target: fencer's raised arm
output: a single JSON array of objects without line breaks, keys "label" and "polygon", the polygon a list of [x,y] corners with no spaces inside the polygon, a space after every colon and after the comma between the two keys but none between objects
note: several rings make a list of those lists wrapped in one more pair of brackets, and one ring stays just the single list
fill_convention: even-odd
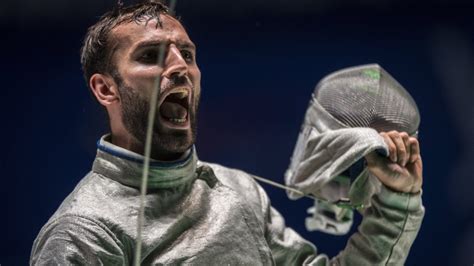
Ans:
[{"label": "fencer's raised arm", "polygon": [[268,234],[267,238],[274,258],[278,265],[316,265],[320,266],[339,265],[403,265],[409,253],[410,248],[419,230],[424,214],[424,208],[422,207],[420,194],[399,193],[382,186],[381,191],[371,198],[371,206],[363,211],[363,218],[357,232],[352,235],[344,248],[337,256],[330,258],[324,254],[318,254],[317,247],[305,240],[290,228],[286,227],[283,217],[274,208],[268,207],[267,229]]},{"label": "fencer's raised arm", "polygon": [[[285,175],[286,185],[325,200],[326,204],[319,204],[317,200],[313,209],[314,216],[307,219],[307,224],[313,230],[343,234],[349,230],[348,221],[335,219],[340,213],[328,214],[328,211],[338,210],[338,204],[342,203],[358,207],[364,218],[357,233],[350,238],[346,248],[333,260],[342,264],[349,263],[356,265],[403,264],[420,227],[424,212],[421,201],[422,165],[419,145],[416,138],[420,121],[420,115],[415,102],[406,90],[388,73],[378,65],[374,64],[343,69],[327,76],[318,83],[307,110],[290,166]],[[289,197],[295,199],[302,196],[289,192]],[[351,219],[353,214],[343,216]]]}]

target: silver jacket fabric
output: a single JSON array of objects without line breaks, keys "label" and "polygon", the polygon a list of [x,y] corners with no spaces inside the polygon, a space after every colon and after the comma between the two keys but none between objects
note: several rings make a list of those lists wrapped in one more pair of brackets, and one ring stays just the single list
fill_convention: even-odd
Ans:
[{"label": "silver jacket fabric", "polygon": [[[314,214],[306,219],[307,230],[317,230],[338,235],[349,233],[352,222],[353,212],[345,208],[339,208],[340,204],[353,206],[360,210],[371,205],[372,195],[380,193],[382,183],[367,170],[364,157],[375,150],[379,155],[388,157],[389,153],[388,148],[379,132],[388,132],[394,130],[416,136],[421,119],[416,103],[405,88],[393,77],[378,64],[370,64],[342,69],[327,75],[317,85],[311,97],[292,157],[290,165],[285,174],[286,185],[301,191],[306,195],[315,195],[318,199],[308,212]],[[288,196],[292,199],[299,199],[302,195],[289,191]]]},{"label": "silver jacket fabric", "polygon": [[[335,258],[329,259],[326,255],[317,253],[316,247],[290,228],[286,227],[283,217],[272,206],[266,193],[248,173],[214,164],[198,161],[194,148],[186,157],[177,162],[167,163],[155,161],[151,163],[150,180],[146,200],[142,247],[142,265],[303,265],[402,265],[417,234],[424,214],[420,195],[396,193],[385,188],[372,198],[372,206],[366,210],[358,232],[352,235],[345,248]],[[97,154],[91,173],[85,176],[40,231],[33,245],[30,261],[30,265],[130,265],[133,261],[140,196],[139,188],[142,162],[141,156],[120,148],[106,141],[104,137],[99,142]]]}]

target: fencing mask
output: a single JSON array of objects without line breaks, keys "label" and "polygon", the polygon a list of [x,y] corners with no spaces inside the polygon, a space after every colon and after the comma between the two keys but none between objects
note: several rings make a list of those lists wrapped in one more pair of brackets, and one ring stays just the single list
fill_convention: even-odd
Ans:
[{"label": "fencing mask", "polygon": [[[370,199],[380,188],[380,183],[376,177],[370,175],[364,165],[364,156],[375,150],[382,156],[388,156],[388,149],[378,132],[395,130],[407,132],[409,135],[416,136],[420,122],[420,115],[415,102],[408,92],[387,72],[376,63],[348,68],[332,73],[321,80],[316,87],[306,113],[305,117],[289,167],[285,174],[285,182],[289,186],[321,199],[316,201],[314,207],[308,211],[314,215],[306,220],[308,230],[319,230],[335,234],[344,234],[349,230],[352,223],[352,209],[341,208],[342,205],[359,206],[368,206]],[[301,195],[288,192],[289,198],[298,199]]]}]

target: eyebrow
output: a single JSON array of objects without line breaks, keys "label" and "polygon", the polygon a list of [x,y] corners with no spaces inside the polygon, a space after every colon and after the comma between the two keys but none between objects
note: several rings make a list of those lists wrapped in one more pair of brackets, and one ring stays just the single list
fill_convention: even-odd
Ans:
[{"label": "eyebrow", "polygon": [[[155,40],[151,40],[149,41],[144,41],[139,43],[134,50],[136,50],[148,47],[158,47],[164,42]],[[196,48],[194,44],[194,43],[186,41],[182,42],[177,42],[176,45],[180,48],[187,49],[191,49],[195,50]]]}]

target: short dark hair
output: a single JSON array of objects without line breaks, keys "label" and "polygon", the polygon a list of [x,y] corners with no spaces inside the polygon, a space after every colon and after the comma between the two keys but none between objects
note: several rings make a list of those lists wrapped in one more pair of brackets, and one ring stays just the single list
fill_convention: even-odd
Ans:
[{"label": "short dark hair", "polygon": [[96,73],[104,73],[113,74],[115,70],[115,65],[111,60],[112,53],[110,45],[110,32],[116,27],[123,23],[135,21],[136,22],[147,22],[154,19],[157,19],[157,25],[161,26],[160,14],[166,14],[175,17],[169,11],[167,6],[158,1],[148,1],[127,6],[119,4],[112,10],[104,14],[97,23],[90,27],[86,33],[81,51],[81,61],[83,72],[87,85],[89,85],[89,80],[92,75]]}]

